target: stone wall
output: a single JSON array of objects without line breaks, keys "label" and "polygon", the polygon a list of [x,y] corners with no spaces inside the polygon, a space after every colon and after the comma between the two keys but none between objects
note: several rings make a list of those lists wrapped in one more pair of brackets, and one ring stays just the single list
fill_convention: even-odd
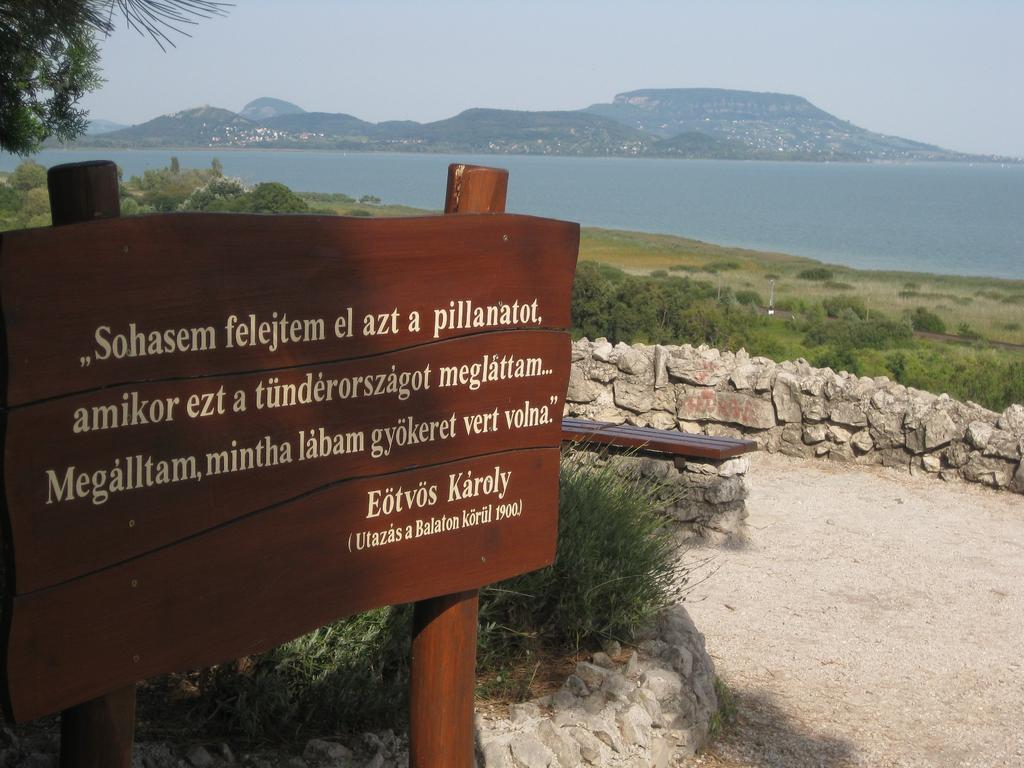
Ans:
[{"label": "stone wall", "polygon": [[675,523],[674,530],[680,543],[692,539],[711,544],[729,544],[742,536],[747,515],[745,501],[750,491],[745,477],[749,468],[749,458],[741,456],[723,460],[675,457],[667,459],[659,455],[647,455],[642,451],[617,451],[604,445],[580,443],[564,453],[564,460],[579,461],[596,466],[609,464],[618,474],[634,478],[650,487],[655,501],[660,502],[660,508]]},{"label": "stone wall", "polygon": [[977,404],[906,387],[883,377],[869,378],[810,366],[805,360],[778,363],[762,357],[752,357],[742,350],[734,354],[706,347],[629,345],[583,339],[574,343],[565,414],[594,420],[754,439],[763,450],[802,457],[887,466],[947,479],[959,479],[1024,494],[1024,405],[1012,405],[999,415]]}]

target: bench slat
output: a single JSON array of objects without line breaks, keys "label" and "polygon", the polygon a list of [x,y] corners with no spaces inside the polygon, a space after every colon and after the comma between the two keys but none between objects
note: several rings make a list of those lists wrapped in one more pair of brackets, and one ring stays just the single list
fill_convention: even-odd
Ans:
[{"label": "bench slat", "polygon": [[568,417],[563,419],[562,426],[563,439],[575,442],[588,442],[627,448],[635,448],[660,452],[675,456],[720,459],[725,459],[756,450],[758,445],[753,441],[724,437],[717,437],[675,432],[653,428],[597,422]]}]

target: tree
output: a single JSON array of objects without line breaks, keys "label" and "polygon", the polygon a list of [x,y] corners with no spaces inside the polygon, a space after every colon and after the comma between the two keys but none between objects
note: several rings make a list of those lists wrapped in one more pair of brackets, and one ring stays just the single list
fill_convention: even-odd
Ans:
[{"label": "tree", "polygon": [[41,187],[45,188],[47,184],[47,173],[46,168],[37,162],[31,160],[20,163],[14,170],[10,178],[10,186],[21,192],[26,192],[34,188]]},{"label": "tree", "polygon": [[186,34],[180,25],[195,23],[195,19],[224,14],[225,3],[206,0],[0,0],[0,149],[20,154],[30,154],[50,135],[64,141],[80,136],[87,127],[87,112],[77,106],[83,96],[100,85],[102,80],[98,73],[99,55],[95,37],[113,32],[112,16],[117,8],[130,27],[153,38],[163,50],[165,43],[173,45],[170,33]]}]

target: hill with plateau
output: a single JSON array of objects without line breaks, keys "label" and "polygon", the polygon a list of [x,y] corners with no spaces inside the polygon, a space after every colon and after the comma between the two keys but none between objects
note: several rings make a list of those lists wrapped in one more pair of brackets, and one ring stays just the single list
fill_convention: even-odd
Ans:
[{"label": "hill with plateau", "polygon": [[410,121],[369,122],[345,113],[309,112],[292,103],[265,96],[248,103],[239,114],[209,105],[165,115],[135,126],[79,139],[78,146],[118,148],[300,148],[360,151],[453,152],[597,156],[826,161],[900,162],[928,160],[1016,162],[1011,158],[961,153],[908,139],[875,133],[842,120],[795,95],[716,89],[650,89],[617,94],[611,103],[593,105],[583,110],[527,111],[473,108],[446,119],[425,123]]}]

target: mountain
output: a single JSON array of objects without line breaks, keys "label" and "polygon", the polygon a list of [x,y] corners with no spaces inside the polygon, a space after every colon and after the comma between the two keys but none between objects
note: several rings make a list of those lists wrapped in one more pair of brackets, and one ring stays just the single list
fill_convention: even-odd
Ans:
[{"label": "mountain", "polygon": [[883,161],[937,160],[1008,161],[1012,159],[965,154],[902,138],[875,133],[838,118],[796,95],[715,89],[649,89],[617,94],[612,102],[572,111],[523,111],[474,108],[435,122],[393,121],[373,123],[345,113],[308,112],[287,101],[263,96],[247,104],[240,114],[208,105],[159,117],[142,124],[80,139],[78,143],[98,147],[244,147],[333,149],[361,151],[453,152],[728,159]]},{"label": "mountain", "polygon": [[270,97],[260,97],[245,105],[239,114],[248,119],[258,121],[283,115],[304,114],[305,110],[290,102]]},{"label": "mountain", "polygon": [[769,159],[773,157],[814,160],[942,160],[975,159],[965,154],[922,143],[872,132],[835,117],[797,95],[716,89],[696,88],[692,89],[646,89],[617,94],[611,104],[595,104],[586,112],[610,118],[658,137],[674,140],[682,134],[696,132],[724,141],[736,154]]},{"label": "mountain", "polygon": [[257,128],[257,124],[229,110],[208,106],[202,106],[172,114],[160,116],[142,124],[88,138],[85,142],[97,146],[150,147],[165,146],[188,147],[206,147],[219,144],[228,145],[230,136],[245,135]]},{"label": "mountain", "polygon": [[103,119],[91,119],[86,130],[86,135],[96,135],[122,129],[128,127],[123,124]]}]

